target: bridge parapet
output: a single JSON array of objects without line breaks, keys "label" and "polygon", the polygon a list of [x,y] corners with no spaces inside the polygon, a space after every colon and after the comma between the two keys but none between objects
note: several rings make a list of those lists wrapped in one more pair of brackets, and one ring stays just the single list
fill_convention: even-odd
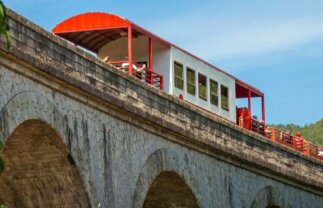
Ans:
[{"label": "bridge parapet", "polygon": [[[72,44],[48,32],[13,12],[9,10],[12,39],[12,48],[8,51],[1,39],[0,64],[37,82],[89,106],[154,134],[172,142],[179,144],[195,151],[247,170],[313,193],[323,196],[323,162],[307,156],[288,148],[272,142],[266,138],[245,130],[228,121],[193,106],[188,103],[154,88],[135,78],[121,72],[112,66],[105,63]],[[30,70],[20,70],[19,67],[14,67],[13,62],[26,66]]]}]

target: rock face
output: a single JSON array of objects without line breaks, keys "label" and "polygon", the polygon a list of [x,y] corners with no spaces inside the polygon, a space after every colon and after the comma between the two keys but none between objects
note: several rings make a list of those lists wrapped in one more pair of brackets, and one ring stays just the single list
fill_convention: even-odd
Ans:
[{"label": "rock face", "polygon": [[6,51],[4,43],[0,41],[0,140],[6,144],[3,154],[7,167],[0,179],[0,200],[12,207],[136,207],[297,207],[323,207],[323,163],[269,141],[265,138],[241,129],[235,125],[212,114],[203,111],[151,87],[140,81],[128,76],[28,21],[10,11],[13,45],[11,51]]}]

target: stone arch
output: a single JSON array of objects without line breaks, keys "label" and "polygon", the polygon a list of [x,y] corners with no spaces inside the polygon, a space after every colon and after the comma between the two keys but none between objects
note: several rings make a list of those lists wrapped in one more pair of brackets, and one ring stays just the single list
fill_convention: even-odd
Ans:
[{"label": "stone arch", "polygon": [[28,91],[24,91],[19,93],[10,98],[10,99],[0,111],[0,141],[6,144],[6,139],[10,136],[17,126],[27,120],[34,119],[45,121],[50,126],[55,129],[58,135],[64,140],[65,144],[67,144],[71,133],[71,128],[69,127],[67,118],[61,114],[52,102],[51,102],[43,95],[39,92]]},{"label": "stone arch", "polygon": [[281,195],[279,191],[273,187],[271,186],[266,186],[258,192],[251,206],[251,208],[278,208],[283,207],[283,203]]},{"label": "stone arch", "polygon": [[[181,205],[181,207],[200,207],[198,199],[196,190],[194,188],[192,178],[190,178],[187,172],[187,167],[183,164],[186,164],[184,160],[179,158],[176,153],[167,149],[160,149],[152,153],[146,162],[137,180],[136,187],[133,198],[133,208],[149,207],[156,207],[156,203],[152,206],[152,201],[157,200],[165,202],[157,204],[161,205],[157,207],[174,207],[174,205]],[[167,194],[160,198],[154,198],[156,192],[161,193],[165,193],[166,186],[169,186],[167,190],[171,193],[175,194],[176,190],[177,192],[184,191],[183,198],[175,198],[180,196],[178,195],[171,195]],[[188,198],[184,200],[185,196]],[[172,203],[172,206],[168,206]],[[168,199],[165,201],[166,197]]]},{"label": "stone arch", "polygon": [[2,154],[5,164],[5,170],[0,177],[0,202],[10,207],[89,207],[89,201],[82,181],[72,156],[71,157],[68,142],[71,138],[71,130],[68,125],[68,121],[46,97],[33,92],[22,92],[12,97],[6,105],[1,109],[0,116],[0,140],[4,142],[5,146]]}]

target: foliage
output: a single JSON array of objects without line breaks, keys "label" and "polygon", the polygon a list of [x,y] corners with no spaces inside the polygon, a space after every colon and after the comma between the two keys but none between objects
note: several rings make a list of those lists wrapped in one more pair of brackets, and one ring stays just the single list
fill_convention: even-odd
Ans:
[{"label": "foliage", "polygon": [[303,126],[301,126],[293,124],[289,124],[285,125],[281,124],[275,125],[268,125],[271,126],[275,127],[278,129],[284,131],[290,131],[294,134],[299,131],[305,139],[315,144],[317,144],[323,146],[323,117],[321,120],[315,123]]},{"label": "foliage", "polygon": [[9,18],[8,17],[6,8],[1,0],[0,1],[0,36],[4,35],[6,40],[7,46],[7,48],[10,48],[11,43],[10,34],[10,29],[8,23]]}]

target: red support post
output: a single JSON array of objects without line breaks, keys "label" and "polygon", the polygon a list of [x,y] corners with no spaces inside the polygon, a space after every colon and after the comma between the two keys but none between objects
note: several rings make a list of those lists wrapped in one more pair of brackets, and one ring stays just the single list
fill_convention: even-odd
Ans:
[{"label": "red support post", "polygon": [[153,72],[153,50],[152,43],[152,39],[150,36],[148,41],[149,43],[149,68],[150,72]]},{"label": "red support post", "polygon": [[292,146],[295,150],[296,148],[296,144],[295,137],[293,135],[292,142]]},{"label": "red support post", "polygon": [[251,92],[252,91],[248,90],[248,109],[250,113],[250,115],[252,115],[251,112]]},{"label": "red support post", "polygon": [[264,94],[261,98],[262,106],[262,119],[264,123],[264,127],[266,123],[265,120],[265,105]]},{"label": "red support post", "polygon": [[163,90],[164,90],[164,80],[162,75],[160,78],[160,89]]},{"label": "red support post", "polygon": [[153,84],[154,80],[153,82],[153,53],[152,42],[152,38],[150,37],[148,38],[149,52],[149,65],[150,77],[150,81],[149,79],[150,84]]},{"label": "red support post", "polygon": [[129,70],[128,72],[131,77],[133,74],[133,58],[132,54],[133,56],[132,51],[132,28],[130,25],[128,28],[128,56]]},{"label": "red support post", "polygon": [[305,153],[304,151],[305,154],[310,156],[310,153],[311,143],[307,141],[304,141]]},{"label": "red support post", "polygon": [[274,128],[270,129],[272,130],[271,135],[271,140],[275,142],[276,140],[276,129]]}]

